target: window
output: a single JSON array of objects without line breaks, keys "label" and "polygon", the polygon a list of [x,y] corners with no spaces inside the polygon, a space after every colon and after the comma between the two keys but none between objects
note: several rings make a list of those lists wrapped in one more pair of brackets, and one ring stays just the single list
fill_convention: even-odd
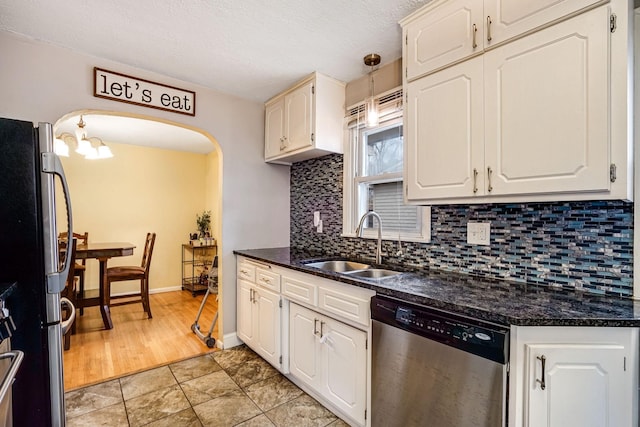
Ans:
[{"label": "window", "polygon": [[[349,125],[349,139],[345,153],[344,178],[344,193],[343,234],[347,236],[355,236],[356,228],[362,215],[371,210],[377,212],[382,219],[383,238],[397,240],[430,241],[430,208],[404,204],[403,190],[403,135],[402,112],[397,100],[403,98],[400,90],[399,95],[394,97],[390,107],[381,102],[382,110],[380,125],[368,129],[360,120],[361,106],[356,106],[351,112],[353,117]],[[364,224],[364,237],[377,237],[377,224],[374,218],[368,217]]]}]

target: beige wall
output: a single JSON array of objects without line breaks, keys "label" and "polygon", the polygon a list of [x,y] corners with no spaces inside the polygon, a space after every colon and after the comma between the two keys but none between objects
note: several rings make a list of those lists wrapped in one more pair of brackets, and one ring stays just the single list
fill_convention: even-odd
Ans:
[{"label": "beige wall", "polygon": [[[0,32],[0,51],[2,55],[0,70],[0,117],[54,123],[66,114],[86,109],[118,112],[166,121],[197,130],[212,138],[219,147],[220,169],[212,172],[219,174],[221,209],[217,224],[219,235],[221,274],[220,300],[221,304],[220,328],[225,345],[236,344],[236,274],[234,249],[287,246],[289,242],[289,167],[267,164],[263,161],[264,143],[264,107],[262,103],[245,100],[184,81],[119,63],[83,54],[25,38],[8,32]],[[94,97],[93,92],[93,66],[173,86],[197,91],[197,115],[192,117]]]},{"label": "beige wall", "polygon": [[[92,242],[127,241],[137,245],[132,257],[112,258],[108,266],[125,265],[139,265],[147,232],[157,232],[153,255],[150,282],[151,291],[161,291],[167,288],[179,289],[181,285],[181,244],[188,241],[188,233],[196,231],[196,213],[213,208],[211,203],[207,204],[207,187],[217,184],[216,175],[207,176],[207,155],[131,145],[107,143],[114,154],[113,158],[101,160],[88,160],[72,152],[69,158],[61,158],[70,190],[76,232],[89,232],[89,237]],[[98,288],[98,261],[89,260],[85,280],[87,289]],[[138,282],[127,282],[114,285],[113,293],[121,293],[138,289]]]},{"label": "beige wall", "polygon": [[[376,95],[390,90],[402,85],[402,60],[398,59],[390,63],[386,64],[375,71],[373,75],[374,79],[374,94]],[[368,74],[360,78],[347,83],[346,87],[345,102],[345,106],[348,107],[363,101],[370,96],[370,78]]]}]

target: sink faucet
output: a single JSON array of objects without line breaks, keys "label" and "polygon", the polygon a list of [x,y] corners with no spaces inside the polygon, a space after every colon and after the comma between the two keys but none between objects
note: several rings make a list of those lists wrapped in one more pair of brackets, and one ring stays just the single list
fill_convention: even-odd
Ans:
[{"label": "sink faucet", "polygon": [[376,253],[376,263],[381,265],[382,252],[381,248],[382,234],[381,229],[382,231],[382,221],[380,215],[374,211],[367,211],[361,218],[357,227],[356,232],[358,237],[362,237],[364,221],[368,216],[372,216],[377,219],[378,227],[378,231]]}]

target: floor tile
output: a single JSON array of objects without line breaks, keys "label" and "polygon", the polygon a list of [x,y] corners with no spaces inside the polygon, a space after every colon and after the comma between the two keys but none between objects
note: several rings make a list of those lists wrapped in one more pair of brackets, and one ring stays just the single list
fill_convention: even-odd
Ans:
[{"label": "floor tile", "polygon": [[239,386],[231,379],[227,373],[221,370],[180,384],[183,391],[192,406],[196,405],[232,392],[240,390]]},{"label": "floor tile", "polygon": [[98,427],[102,426],[107,427],[114,427],[129,426],[125,409],[125,404],[122,402],[117,404],[93,411],[74,418],[67,419],[66,424],[67,427]]},{"label": "floor tile", "polygon": [[99,409],[114,405],[123,402],[122,394],[118,380],[113,380],[76,390],[65,394],[65,398],[66,414],[67,418],[71,418]]},{"label": "floor tile", "polygon": [[269,419],[266,415],[262,414],[251,419],[237,425],[236,427],[276,427]]},{"label": "floor tile", "polygon": [[273,423],[278,427],[287,427],[291,426],[302,427],[324,427],[338,418],[308,395],[304,395],[266,412],[266,414]]},{"label": "floor tile", "polygon": [[205,427],[232,426],[255,417],[261,413],[260,409],[241,391],[236,391],[208,401],[196,406],[193,408],[196,413]]},{"label": "floor tile", "polygon": [[218,371],[222,369],[218,363],[214,359],[211,355],[207,355],[199,357],[193,358],[169,365],[170,369],[178,382],[181,383],[205,375]]},{"label": "floor tile", "polygon": [[255,383],[271,377],[277,375],[279,372],[263,359],[258,357],[258,358],[248,360],[241,364],[232,366],[225,369],[234,381],[243,388]]},{"label": "floor tile", "polygon": [[192,408],[189,408],[159,420],[146,425],[145,427],[202,427],[202,424],[195,413]]},{"label": "floor tile", "polygon": [[328,425],[327,427],[350,427],[348,423],[347,423],[341,419],[337,419],[337,420]]},{"label": "floor tile", "polygon": [[177,413],[190,407],[189,403],[178,384],[159,390],[154,391],[125,401],[128,418],[131,426],[141,426],[166,417],[169,415]]},{"label": "floor tile", "polygon": [[166,388],[169,386],[177,383],[168,366],[164,366],[159,368],[153,369],[129,376],[121,378],[120,381],[122,389],[122,393],[125,401],[150,392]]},{"label": "floor tile", "polygon": [[263,411],[268,411],[273,408],[301,396],[304,392],[282,375],[275,375],[275,376],[248,386],[245,390],[247,394],[257,405]]},{"label": "floor tile", "polygon": [[215,361],[225,370],[242,364],[248,361],[257,359],[259,356],[245,345],[241,345],[230,349],[219,352],[213,354]]}]

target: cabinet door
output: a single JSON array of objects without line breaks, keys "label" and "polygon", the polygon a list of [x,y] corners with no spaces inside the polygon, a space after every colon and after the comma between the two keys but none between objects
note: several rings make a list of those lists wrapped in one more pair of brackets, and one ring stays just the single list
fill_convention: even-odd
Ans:
[{"label": "cabinet door", "polygon": [[237,332],[239,338],[247,344],[252,347],[254,339],[254,330],[253,326],[256,322],[256,310],[254,310],[253,295],[254,289],[254,285],[243,280],[238,280],[238,294],[237,298],[238,302],[238,312],[237,317],[238,321]]},{"label": "cabinet door", "polygon": [[458,197],[470,197],[484,193],[483,168],[483,84],[482,57],[477,57],[410,83],[407,87],[407,106],[405,110],[405,134],[407,145],[405,160],[405,177],[407,188],[407,196],[408,200],[432,199]]},{"label": "cabinet door", "polygon": [[280,368],[281,340],[280,296],[277,294],[268,290],[260,288],[256,288],[255,293],[256,306],[258,311],[254,325],[256,338],[255,341],[255,348],[256,352],[273,365]]},{"label": "cabinet door", "polygon": [[285,151],[291,151],[307,147],[312,145],[313,113],[313,81],[310,81],[292,92],[286,95],[284,108],[285,114]]},{"label": "cabinet door", "polygon": [[285,148],[285,142],[284,138],[285,134],[284,123],[284,97],[266,106],[265,113],[265,158],[267,159],[279,155]]},{"label": "cabinet door", "polygon": [[[532,344],[526,346],[526,353],[528,373],[528,408],[525,409],[529,427],[546,426],[579,426],[584,427],[619,426],[632,425],[632,408],[625,408],[625,401],[631,387],[630,372],[625,372],[625,360],[626,352],[623,345],[591,344]],[[544,374],[545,390],[543,390],[539,382]],[[545,361],[545,368],[543,373],[541,359],[544,355]]]},{"label": "cabinet door", "polygon": [[500,0],[484,0],[485,36],[484,42],[485,46],[499,43],[536,28],[558,20],[574,12],[599,2],[601,0],[522,0],[509,2]]},{"label": "cabinet door", "polygon": [[291,302],[289,315],[290,321],[290,348],[289,352],[290,368],[290,373],[317,390],[320,384],[319,361],[319,352],[317,346],[317,334],[319,330],[320,315],[312,311]]},{"label": "cabinet door", "polygon": [[322,356],[323,385],[324,395],[335,405],[363,425],[365,424],[366,394],[367,384],[366,378],[367,364],[367,352],[366,347],[367,333],[330,318],[323,317],[321,321],[322,338],[320,339]]},{"label": "cabinet door", "polygon": [[482,51],[483,29],[483,9],[481,1],[473,0],[456,0],[442,3],[435,8],[429,11],[415,21],[408,24],[405,31],[405,55],[406,77],[408,81],[471,55]]},{"label": "cabinet door", "polygon": [[491,194],[528,194],[609,190],[609,73],[609,15],[606,7],[601,7],[488,52],[484,55],[485,91],[485,161],[487,169],[487,192]]}]

